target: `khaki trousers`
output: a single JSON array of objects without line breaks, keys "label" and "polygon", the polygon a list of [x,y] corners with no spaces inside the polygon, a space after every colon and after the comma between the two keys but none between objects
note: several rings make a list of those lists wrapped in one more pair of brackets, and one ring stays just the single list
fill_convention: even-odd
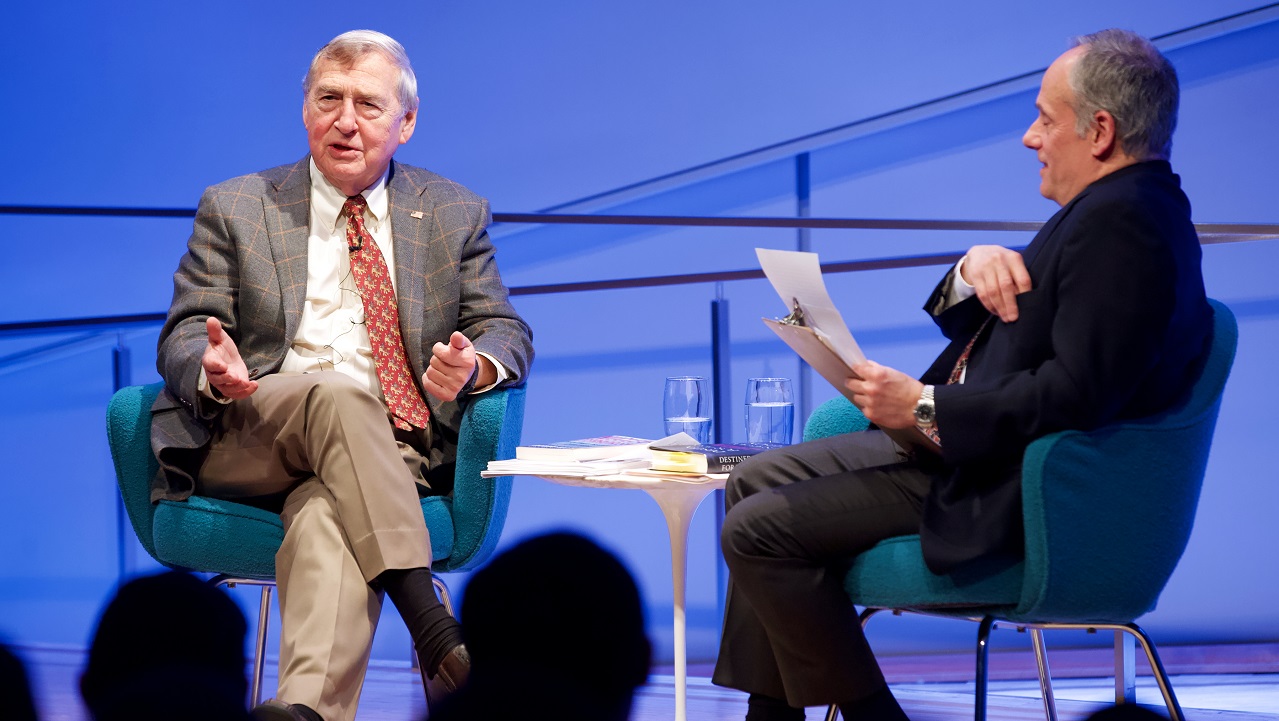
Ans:
[{"label": "khaki trousers", "polygon": [[387,569],[430,567],[430,545],[416,487],[427,465],[421,449],[429,447],[429,431],[419,431],[416,438],[393,429],[384,403],[342,373],[272,374],[259,380],[259,388],[251,397],[230,403],[222,415],[207,458],[199,473],[198,494],[229,499],[287,493],[281,514],[286,535],[275,560],[281,620],[279,699],[312,707],[328,721],[348,721],[354,717],[382,604],[382,593],[368,583]]}]

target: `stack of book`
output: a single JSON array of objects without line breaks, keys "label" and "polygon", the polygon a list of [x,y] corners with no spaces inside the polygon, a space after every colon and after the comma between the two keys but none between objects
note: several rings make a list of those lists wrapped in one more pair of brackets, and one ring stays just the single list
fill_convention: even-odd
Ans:
[{"label": "stack of book", "polygon": [[612,474],[631,469],[646,468],[650,465],[649,445],[653,440],[617,435],[613,435],[551,443],[516,447],[515,459],[490,461],[486,470],[481,473],[484,478],[508,475],[544,475],[585,477]]}]

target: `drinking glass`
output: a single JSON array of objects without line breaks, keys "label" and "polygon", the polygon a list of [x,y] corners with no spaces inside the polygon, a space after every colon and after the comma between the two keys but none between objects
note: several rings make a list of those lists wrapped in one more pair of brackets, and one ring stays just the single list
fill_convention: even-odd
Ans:
[{"label": "drinking glass", "polygon": [[711,399],[705,377],[682,376],[666,378],[663,405],[666,435],[684,432],[696,439],[700,443],[709,443],[711,426],[710,409]]},{"label": "drinking glass", "polygon": [[764,443],[785,445],[791,442],[794,418],[794,410],[792,390],[790,380],[785,378],[750,378],[747,383],[746,404],[746,419],[747,443],[752,444]]}]

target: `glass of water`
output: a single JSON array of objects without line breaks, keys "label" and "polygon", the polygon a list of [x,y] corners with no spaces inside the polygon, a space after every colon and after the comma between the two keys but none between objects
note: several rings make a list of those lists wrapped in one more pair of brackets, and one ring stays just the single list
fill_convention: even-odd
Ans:
[{"label": "glass of water", "polygon": [[778,444],[785,445],[791,443],[794,419],[794,409],[791,382],[785,378],[750,378],[747,383],[746,404],[746,418],[747,444]]},{"label": "glass of water", "polygon": [[706,378],[695,376],[682,376],[666,378],[663,405],[666,435],[684,432],[696,439],[700,443],[708,443],[710,439],[711,422],[710,411],[711,400]]}]

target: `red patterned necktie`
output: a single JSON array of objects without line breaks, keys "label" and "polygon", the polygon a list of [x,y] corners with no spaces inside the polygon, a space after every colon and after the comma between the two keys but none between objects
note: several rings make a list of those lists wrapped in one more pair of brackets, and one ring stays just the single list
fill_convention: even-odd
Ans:
[{"label": "red patterned necktie", "polygon": [[[969,358],[977,340],[995,316],[991,315],[985,320],[974,334],[958,358],[949,376],[947,385],[961,383],[964,377],[964,372],[968,364]],[[940,446],[940,435],[936,425],[921,430]]]},{"label": "red patterned necktie", "polygon": [[947,384],[956,384],[961,382],[964,377],[964,372],[968,364],[969,358],[977,340],[994,317],[990,314],[973,335],[957,360],[955,365],[948,379]]},{"label": "red patterned necktie", "polygon": [[400,330],[396,297],[386,263],[376,243],[365,227],[364,213],[367,203],[362,194],[347,199],[342,209],[348,216],[347,235],[351,271],[364,305],[365,325],[369,336],[377,376],[388,407],[394,417],[394,425],[403,430],[427,427],[429,411],[412,379]]}]

